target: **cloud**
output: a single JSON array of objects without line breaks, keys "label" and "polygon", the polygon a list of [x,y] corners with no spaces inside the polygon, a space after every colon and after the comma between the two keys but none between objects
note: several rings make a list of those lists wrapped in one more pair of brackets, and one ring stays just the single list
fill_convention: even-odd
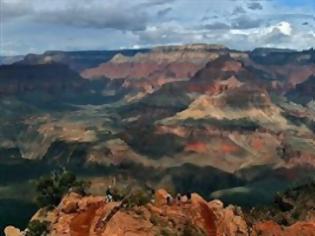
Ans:
[{"label": "cloud", "polygon": [[210,17],[206,16],[203,16],[200,21],[202,22],[210,20]]},{"label": "cloud", "polygon": [[10,1],[1,1],[0,4],[0,15],[1,21],[6,21],[4,22],[18,18],[24,17],[33,13],[35,11],[34,10],[31,3],[27,3],[26,1],[21,2],[12,0]]},{"label": "cloud", "polygon": [[206,29],[213,30],[223,30],[232,28],[230,26],[230,25],[227,24],[222,22],[215,22],[213,23],[204,25],[205,30]]},{"label": "cloud", "polygon": [[241,6],[236,6],[238,7],[235,7],[232,13],[232,15],[245,14],[246,13],[245,9]]},{"label": "cloud", "polygon": [[159,17],[162,17],[166,15],[173,10],[172,9],[171,7],[168,7],[164,9],[158,11],[157,14]]},{"label": "cloud", "polygon": [[158,6],[168,4],[170,4],[176,1],[177,0],[147,0],[139,4],[139,6],[146,7]]},{"label": "cloud", "polygon": [[290,41],[290,35],[286,34],[283,33],[280,29],[276,28],[274,28],[271,32],[263,36],[262,39],[265,43],[265,44],[269,45],[277,43],[279,45],[284,44]]},{"label": "cloud", "polygon": [[104,48],[111,49],[123,47],[160,45],[167,44],[194,43],[215,43],[224,44],[231,48],[242,49],[249,49],[267,46],[288,47],[300,49],[315,46],[315,34],[314,30],[315,18],[315,9],[299,1],[294,5],[282,0],[222,0],[215,2],[207,0],[105,0],[0,0],[2,9],[1,15],[2,37],[5,42],[13,42],[9,44],[2,44],[0,53],[7,52],[13,53],[38,52],[49,49],[58,49],[62,50],[75,49],[100,49]]},{"label": "cloud", "polygon": [[204,16],[199,20],[202,22],[210,21],[211,20],[215,20],[219,19],[219,17],[215,15],[211,16],[206,16],[208,15]]},{"label": "cloud", "polygon": [[283,34],[288,36],[291,35],[293,30],[291,24],[285,21],[282,22],[280,22],[277,26],[276,24],[275,29],[279,30],[279,32],[281,32]]},{"label": "cloud", "polygon": [[128,9],[122,6],[115,5],[107,7],[102,7],[94,8],[82,6],[51,11],[42,11],[35,17],[39,20],[45,22],[65,25],[70,26],[88,28],[98,28],[96,29],[108,28],[120,30],[132,30],[130,31],[144,30],[148,19],[146,13],[140,11]]},{"label": "cloud", "polygon": [[171,25],[165,23],[158,26],[148,27],[145,31],[141,31],[137,32],[139,38],[138,44],[146,46],[147,45],[153,45],[174,44],[178,44],[189,43],[200,42],[204,40],[204,34],[198,30],[187,29],[180,25],[175,24]]},{"label": "cloud", "polygon": [[252,10],[262,10],[263,9],[263,5],[262,7],[261,3],[257,2],[252,2],[248,3],[247,7]]},{"label": "cloud", "polygon": [[[251,28],[236,29],[231,27],[228,29],[224,29],[224,33],[220,30],[215,29],[222,29],[222,27],[214,27],[215,23],[207,29],[206,27],[201,27],[198,29],[194,28],[189,29],[177,24],[169,25],[165,23],[157,27],[151,27],[143,31],[138,32],[138,40],[136,44],[143,46],[170,44],[193,43],[216,43],[225,45],[229,47],[244,50],[249,50],[258,47],[269,47],[288,48],[303,49],[313,47],[315,46],[315,31],[307,32],[294,27],[288,21],[281,21],[273,24]],[[292,45],[296,45],[293,48]]]},{"label": "cloud", "polygon": [[[258,28],[254,29],[234,30],[230,30],[230,39],[234,40],[229,42],[228,41],[229,45],[236,46],[237,44],[241,44],[245,46],[244,48],[251,49],[258,46],[261,47],[268,47],[285,48],[304,49],[312,47],[315,45],[315,31],[308,32],[295,28],[288,22],[282,21],[269,26],[265,26]],[[232,44],[229,43],[232,42]],[[243,43],[246,42],[246,44]],[[294,45],[294,47],[291,46]]]},{"label": "cloud", "polygon": [[235,18],[232,21],[232,28],[237,29],[245,29],[256,28],[260,26],[262,22],[261,21],[260,19],[255,19],[250,17],[246,15],[242,15],[242,16]]},{"label": "cloud", "polygon": [[[69,0],[65,1],[59,0],[55,0],[54,4],[46,0],[31,0],[27,1],[21,0],[1,0],[1,21],[6,22],[17,18],[28,17],[30,21],[36,22],[42,24],[48,23],[50,24],[63,25],[82,28],[88,28],[103,29],[107,28],[125,31],[126,30],[136,31],[137,30],[144,30],[148,20],[148,14],[139,5],[135,0],[136,4],[129,4],[122,0],[112,0],[110,4],[99,0]],[[148,0],[143,3],[154,5],[159,5],[163,3],[163,0],[158,0],[148,1]]]}]

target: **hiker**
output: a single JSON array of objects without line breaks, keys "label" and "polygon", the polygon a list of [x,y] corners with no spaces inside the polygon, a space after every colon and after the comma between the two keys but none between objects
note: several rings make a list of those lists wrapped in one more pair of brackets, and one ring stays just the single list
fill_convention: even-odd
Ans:
[{"label": "hiker", "polygon": [[186,194],[185,192],[186,202],[191,202],[191,194],[192,193],[188,192]]},{"label": "hiker", "polygon": [[111,186],[110,184],[106,191],[106,196],[107,202],[112,202],[113,200],[113,196],[111,188]]},{"label": "hiker", "polygon": [[167,205],[172,205],[173,203],[173,198],[169,193],[166,198]]},{"label": "hiker", "polygon": [[181,193],[177,193],[176,198],[177,205],[180,205],[182,200],[182,196]]}]

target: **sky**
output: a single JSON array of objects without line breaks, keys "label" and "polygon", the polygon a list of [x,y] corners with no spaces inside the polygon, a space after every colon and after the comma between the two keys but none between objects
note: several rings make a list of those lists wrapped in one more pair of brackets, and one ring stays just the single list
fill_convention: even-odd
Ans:
[{"label": "sky", "polygon": [[97,50],[150,47],[160,45],[171,45],[197,43],[221,44],[233,49],[248,50],[258,47],[267,47],[288,48],[301,50],[315,47],[315,0],[0,0],[0,55],[18,55],[30,53],[42,53],[48,50]]}]

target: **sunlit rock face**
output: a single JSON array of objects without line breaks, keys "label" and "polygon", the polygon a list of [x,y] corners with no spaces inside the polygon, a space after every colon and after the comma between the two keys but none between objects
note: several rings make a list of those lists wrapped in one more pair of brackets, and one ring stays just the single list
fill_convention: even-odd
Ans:
[{"label": "sunlit rock face", "polygon": [[[213,200],[208,202],[195,192],[188,195],[183,194],[175,196],[171,196],[165,189],[158,189],[152,197],[151,202],[140,206],[127,207],[121,202],[108,202],[104,197],[88,196],[83,197],[74,193],[67,194],[57,208],[53,210],[41,209],[33,216],[32,220],[46,221],[49,225],[48,230],[48,235],[54,236],[67,235],[83,235],[87,236],[106,235],[115,235],[119,236],[132,235],[154,235],[166,232],[176,234],[190,233],[193,235],[204,235],[211,236],[220,235],[233,236],[238,235],[242,236],[261,235],[295,235],[312,236],[315,231],[315,225],[314,218],[310,218],[305,221],[298,221],[288,226],[281,225],[271,220],[267,220],[255,219],[256,223],[252,224],[240,207],[232,205],[225,206],[220,200]],[[20,230],[9,225],[5,230],[6,236],[19,236],[24,234]],[[127,195],[125,200],[128,200]]]}]

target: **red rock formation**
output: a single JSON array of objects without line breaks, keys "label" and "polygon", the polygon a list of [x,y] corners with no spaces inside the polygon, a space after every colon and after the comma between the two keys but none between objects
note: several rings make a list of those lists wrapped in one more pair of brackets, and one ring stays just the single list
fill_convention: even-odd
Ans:
[{"label": "red rock formation", "polygon": [[[157,88],[166,83],[172,82],[180,80],[185,80],[190,78],[208,62],[213,60],[220,56],[220,54],[225,53],[225,48],[208,45],[187,45],[185,46],[163,47],[158,47],[147,53],[141,53],[137,54],[133,57],[128,57],[118,54],[112,58],[109,62],[101,64],[97,67],[85,70],[80,74],[85,78],[91,79],[105,77],[112,79],[122,78],[128,80],[128,87],[139,87],[138,79],[145,79],[146,82],[142,81],[143,85],[149,83],[153,89]],[[231,64],[226,66],[231,67]]]},{"label": "red rock formation", "polygon": [[[217,200],[206,202],[202,197],[195,193],[191,194],[191,198],[183,197],[179,200],[175,199],[170,202],[166,201],[169,195],[165,190],[161,189],[155,192],[155,202],[142,206],[129,208],[125,208],[118,202],[113,202],[107,203],[104,197],[94,197],[90,196],[84,197],[72,193],[66,196],[57,208],[48,214],[46,218],[41,217],[40,220],[50,220],[50,236],[138,236],[150,236],[156,235],[164,231],[181,235],[184,230],[198,230],[198,235],[217,236],[315,236],[315,221],[302,222],[298,222],[288,227],[281,226],[272,221],[260,222],[252,226],[247,225],[242,211],[239,207],[229,206],[224,208],[223,203]],[[21,236],[23,233],[11,226],[5,229],[6,236]]]},{"label": "red rock formation", "polygon": [[202,153],[207,153],[209,151],[207,145],[207,143],[202,142],[198,142],[199,141],[195,142],[189,143],[185,146],[185,151],[191,152]]}]

